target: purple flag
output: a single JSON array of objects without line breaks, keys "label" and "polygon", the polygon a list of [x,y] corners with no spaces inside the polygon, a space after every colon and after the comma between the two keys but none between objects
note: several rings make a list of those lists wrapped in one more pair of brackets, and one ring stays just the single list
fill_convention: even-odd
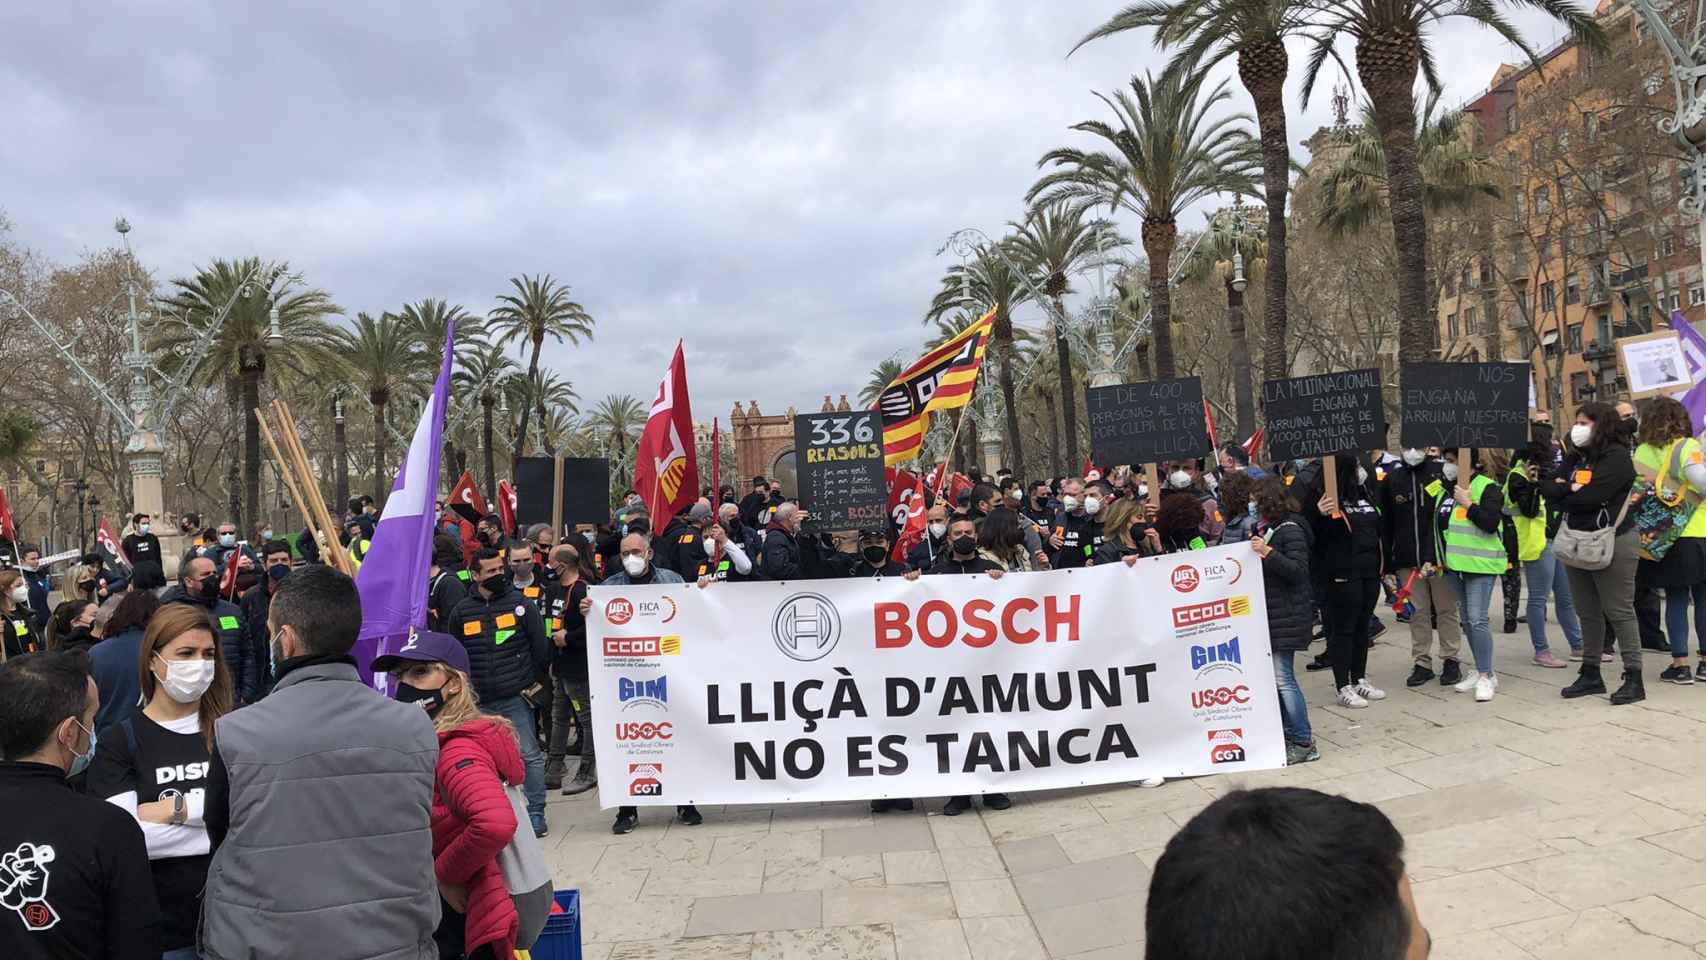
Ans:
[{"label": "purple flag", "polygon": [[1688,372],[1693,385],[1678,398],[1687,410],[1696,436],[1706,430],[1706,340],[1683,316],[1679,309],[1671,313],[1671,325],[1678,333]]},{"label": "purple flag", "polygon": [[363,612],[361,632],[353,653],[362,677],[384,692],[388,678],[371,676],[369,666],[377,656],[400,649],[414,632],[427,630],[429,570],[436,519],[433,514],[453,356],[454,320],[447,331],[443,359],[429,402],[425,406],[356,580]]}]

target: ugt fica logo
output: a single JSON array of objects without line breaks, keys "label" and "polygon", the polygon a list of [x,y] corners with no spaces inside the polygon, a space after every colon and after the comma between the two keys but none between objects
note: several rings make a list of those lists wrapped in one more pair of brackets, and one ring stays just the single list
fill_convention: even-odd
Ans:
[{"label": "ugt fica logo", "polygon": [[804,662],[816,661],[826,656],[836,647],[841,631],[841,622],[837,608],[825,597],[816,593],[801,593],[790,596],[777,608],[772,621],[773,637],[779,650],[790,658]]}]

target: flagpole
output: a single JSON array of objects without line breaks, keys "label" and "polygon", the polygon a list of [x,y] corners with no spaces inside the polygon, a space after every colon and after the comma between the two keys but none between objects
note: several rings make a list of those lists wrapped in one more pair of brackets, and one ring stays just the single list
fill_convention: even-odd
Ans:
[{"label": "flagpole", "polygon": [[934,493],[935,499],[939,500],[942,487],[948,473],[948,463],[954,455],[958,437],[965,418],[967,406],[961,406],[947,452],[944,457],[943,469],[939,471]]}]

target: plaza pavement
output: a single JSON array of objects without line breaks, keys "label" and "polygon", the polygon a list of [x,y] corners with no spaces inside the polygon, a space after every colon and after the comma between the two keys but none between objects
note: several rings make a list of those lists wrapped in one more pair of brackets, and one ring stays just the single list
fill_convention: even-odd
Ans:
[{"label": "plaza pavement", "polygon": [[[1665,960],[1706,956],[1706,683],[1686,688],[1658,682],[1665,655],[1646,653],[1647,702],[1613,708],[1604,697],[1565,702],[1557,692],[1575,673],[1532,666],[1526,625],[1515,635],[1495,634],[1502,689],[1488,705],[1434,684],[1409,689],[1408,628],[1398,623],[1371,650],[1371,677],[1390,697],[1362,711],[1330,705],[1331,672],[1300,673],[1323,759],[1286,770],[1175,781],[1155,790],[1119,785],[1016,796],[1011,809],[942,817],[940,797],[921,802],[917,813],[871,816],[865,802],[705,809],[702,827],[672,824],[673,808],[642,808],[640,826],[626,837],[610,834],[613,811],[599,811],[594,794],[550,798],[547,849],[558,885],[582,890],[585,960],[1032,960],[1124,960],[1142,957],[1147,879],[1161,849],[1180,824],[1220,793],[1240,785],[1306,785],[1380,805],[1402,831],[1418,909],[1434,937],[1433,960]],[[1607,682],[1615,689],[1620,668],[1607,664]],[[1568,652],[1554,626],[1554,650]]]}]

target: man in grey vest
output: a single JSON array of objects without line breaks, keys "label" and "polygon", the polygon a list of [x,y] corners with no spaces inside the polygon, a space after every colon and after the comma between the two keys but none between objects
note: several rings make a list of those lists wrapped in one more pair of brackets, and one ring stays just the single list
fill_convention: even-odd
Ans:
[{"label": "man in grey vest", "polygon": [[274,593],[266,625],[277,664],[277,683],[267,698],[218,719],[205,800],[205,819],[214,850],[204,893],[200,954],[207,960],[313,955],[318,960],[437,960],[433,934],[441,916],[430,834],[430,805],[438,746],[433,724],[418,706],[391,700],[361,682],[351,655],[361,624],[360,600],[353,581],[330,567],[315,565],[291,572]]}]

